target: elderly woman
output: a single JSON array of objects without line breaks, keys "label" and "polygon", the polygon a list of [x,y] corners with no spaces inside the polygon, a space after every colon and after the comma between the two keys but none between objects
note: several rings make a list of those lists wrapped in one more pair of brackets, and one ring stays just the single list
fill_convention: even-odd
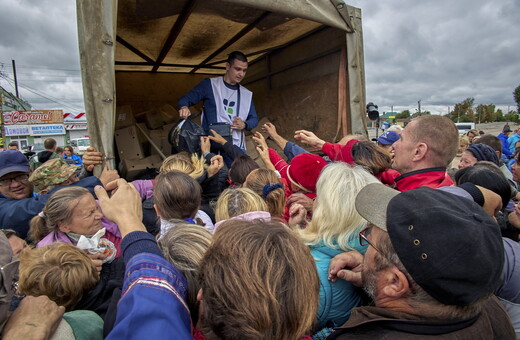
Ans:
[{"label": "elderly woman", "polygon": [[357,212],[354,205],[356,196],[362,188],[371,183],[377,183],[377,179],[367,171],[360,166],[351,166],[342,162],[329,164],[322,172],[317,183],[317,197],[312,219],[305,229],[297,230],[302,239],[309,247],[316,263],[318,274],[320,278],[320,302],[317,317],[318,321],[316,331],[322,330],[325,336],[331,329],[321,329],[341,325],[349,318],[351,309],[360,305],[362,301],[362,297],[357,289],[349,282],[341,280],[334,282],[328,281],[328,270],[331,259],[342,252],[354,250],[364,253],[367,248],[360,244],[358,237],[359,232],[367,226],[367,222]]},{"label": "elderly woman", "polygon": [[50,197],[42,211],[30,221],[29,238],[39,247],[51,244],[55,242],[62,242],[77,245],[81,240],[81,244],[87,244],[91,253],[101,253],[106,261],[110,261],[114,258],[121,256],[121,237],[117,225],[105,218],[92,194],[87,189],[80,187],[68,187],[57,191]]},{"label": "elderly woman", "polygon": [[22,294],[35,296],[44,295],[48,296],[51,300],[64,307],[69,311],[73,309],[77,303],[81,300],[82,296],[95,286],[99,278],[96,270],[92,262],[83,251],[69,244],[63,243],[57,243],[34,249],[27,249],[20,254],[20,270],[19,289]]},{"label": "elderly woman", "polygon": [[81,165],[83,164],[82,159],[81,157],[75,154],[73,149],[72,146],[65,146],[63,149],[63,158],[67,163],[77,165]]},{"label": "elderly woman", "polygon": [[463,169],[467,167],[473,166],[479,161],[488,161],[493,163],[499,167],[499,162],[498,155],[492,147],[488,145],[478,143],[480,144],[471,144],[462,154],[458,168]]},{"label": "elderly woman", "polygon": [[[62,243],[56,243],[51,245],[34,249],[27,248],[20,253],[18,292],[26,296],[45,296],[58,305],[64,307],[67,311],[51,339],[82,339],[99,340],[103,339],[103,319],[93,311],[87,310],[77,310],[78,302],[97,284],[99,276],[93,263],[85,253],[73,245]],[[30,324],[36,328],[37,320],[32,319]],[[35,338],[39,338],[36,333],[32,334]],[[71,333],[77,337],[65,335]]]}]

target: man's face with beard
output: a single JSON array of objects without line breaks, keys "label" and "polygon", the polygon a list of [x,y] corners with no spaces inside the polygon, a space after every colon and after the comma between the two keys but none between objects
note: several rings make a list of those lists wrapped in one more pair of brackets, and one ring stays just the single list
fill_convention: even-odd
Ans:
[{"label": "man's face with beard", "polygon": [[376,292],[377,282],[377,273],[374,269],[369,269],[365,266],[364,266],[362,271],[363,289],[375,303],[376,298],[377,290]]},{"label": "man's face with beard", "polygon": [[377,286],[379,272],[377,263],[378,261],[377,257],[381,256],[376,248],[379,240],[381,236],[383,236],[385,232],[380,229],[376,227],[370,228],[370,233],[366,236],[370,242],[364,257],[362,273],[363,287],[364,291],[371,297],[374,302],[376,302],[376,300],[378,289],[378,284]]}]

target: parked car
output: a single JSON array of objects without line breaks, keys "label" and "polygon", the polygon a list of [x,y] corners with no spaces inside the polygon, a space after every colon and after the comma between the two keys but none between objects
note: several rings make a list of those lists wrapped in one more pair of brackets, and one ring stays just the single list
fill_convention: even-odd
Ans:
[{"label": "parked car", "polygon": [[473,129],[476,129],[476,123],[466,122],[464,123],[455,123],[456,128],[457,127],[459,134],[465,134],[469,131]]},{"label": "parked car", "polygon": [[43,144],[36,144],[34,145],[26,147],[28,148],[22,149],[23,154],[29,159],[34,155],[40,152],[45,150]]},{"label": "parked car", "polygon": [[71,141],[71,145],[73,148],[75,154],[82,156],[90,145],[90,138],[85,137],[85,138],[72,139]]}]

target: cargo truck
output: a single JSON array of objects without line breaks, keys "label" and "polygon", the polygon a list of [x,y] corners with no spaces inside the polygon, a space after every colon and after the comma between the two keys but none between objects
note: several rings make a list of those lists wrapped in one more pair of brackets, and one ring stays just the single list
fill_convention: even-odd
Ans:
[{"label": "cargo truck", "polygon": [[[249,68],[242,84],[254,93],[253,99],[261,122],[269,120],[277,126],[279,133],[291,140],[295,129],[309,129],[328,141],[336,141],[348,133],[366,133],[363,39],[360,9],[348,5],[342,0],[175,0],[107,0],[101,1],[77,0],[78,30],[83,87],[91,144],[101,151],[128,175],[130,171],[157,165],[170,150],[166,140],[167,131],[179,118],[177,110],[177,100],[205,78],[224,74],[226,57],[231,51],[238,50],[246,54],[249,60]],[[202,110],[200,105],[191,108],[192,112]],[[248,152],[255,150],[249,145]]]}]

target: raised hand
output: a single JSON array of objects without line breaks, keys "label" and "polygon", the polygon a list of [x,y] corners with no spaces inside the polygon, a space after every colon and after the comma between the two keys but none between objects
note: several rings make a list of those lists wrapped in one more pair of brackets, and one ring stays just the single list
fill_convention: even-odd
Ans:
[{"label": "raised hand", "polygon": [[313,132],[305,130],[297,130],[299,131],[295,131],[295,135],[294,138],[302,142],[303,143],[308,145],[317,149],[321,149],[325,143],[325,141],[317,137]]}]

